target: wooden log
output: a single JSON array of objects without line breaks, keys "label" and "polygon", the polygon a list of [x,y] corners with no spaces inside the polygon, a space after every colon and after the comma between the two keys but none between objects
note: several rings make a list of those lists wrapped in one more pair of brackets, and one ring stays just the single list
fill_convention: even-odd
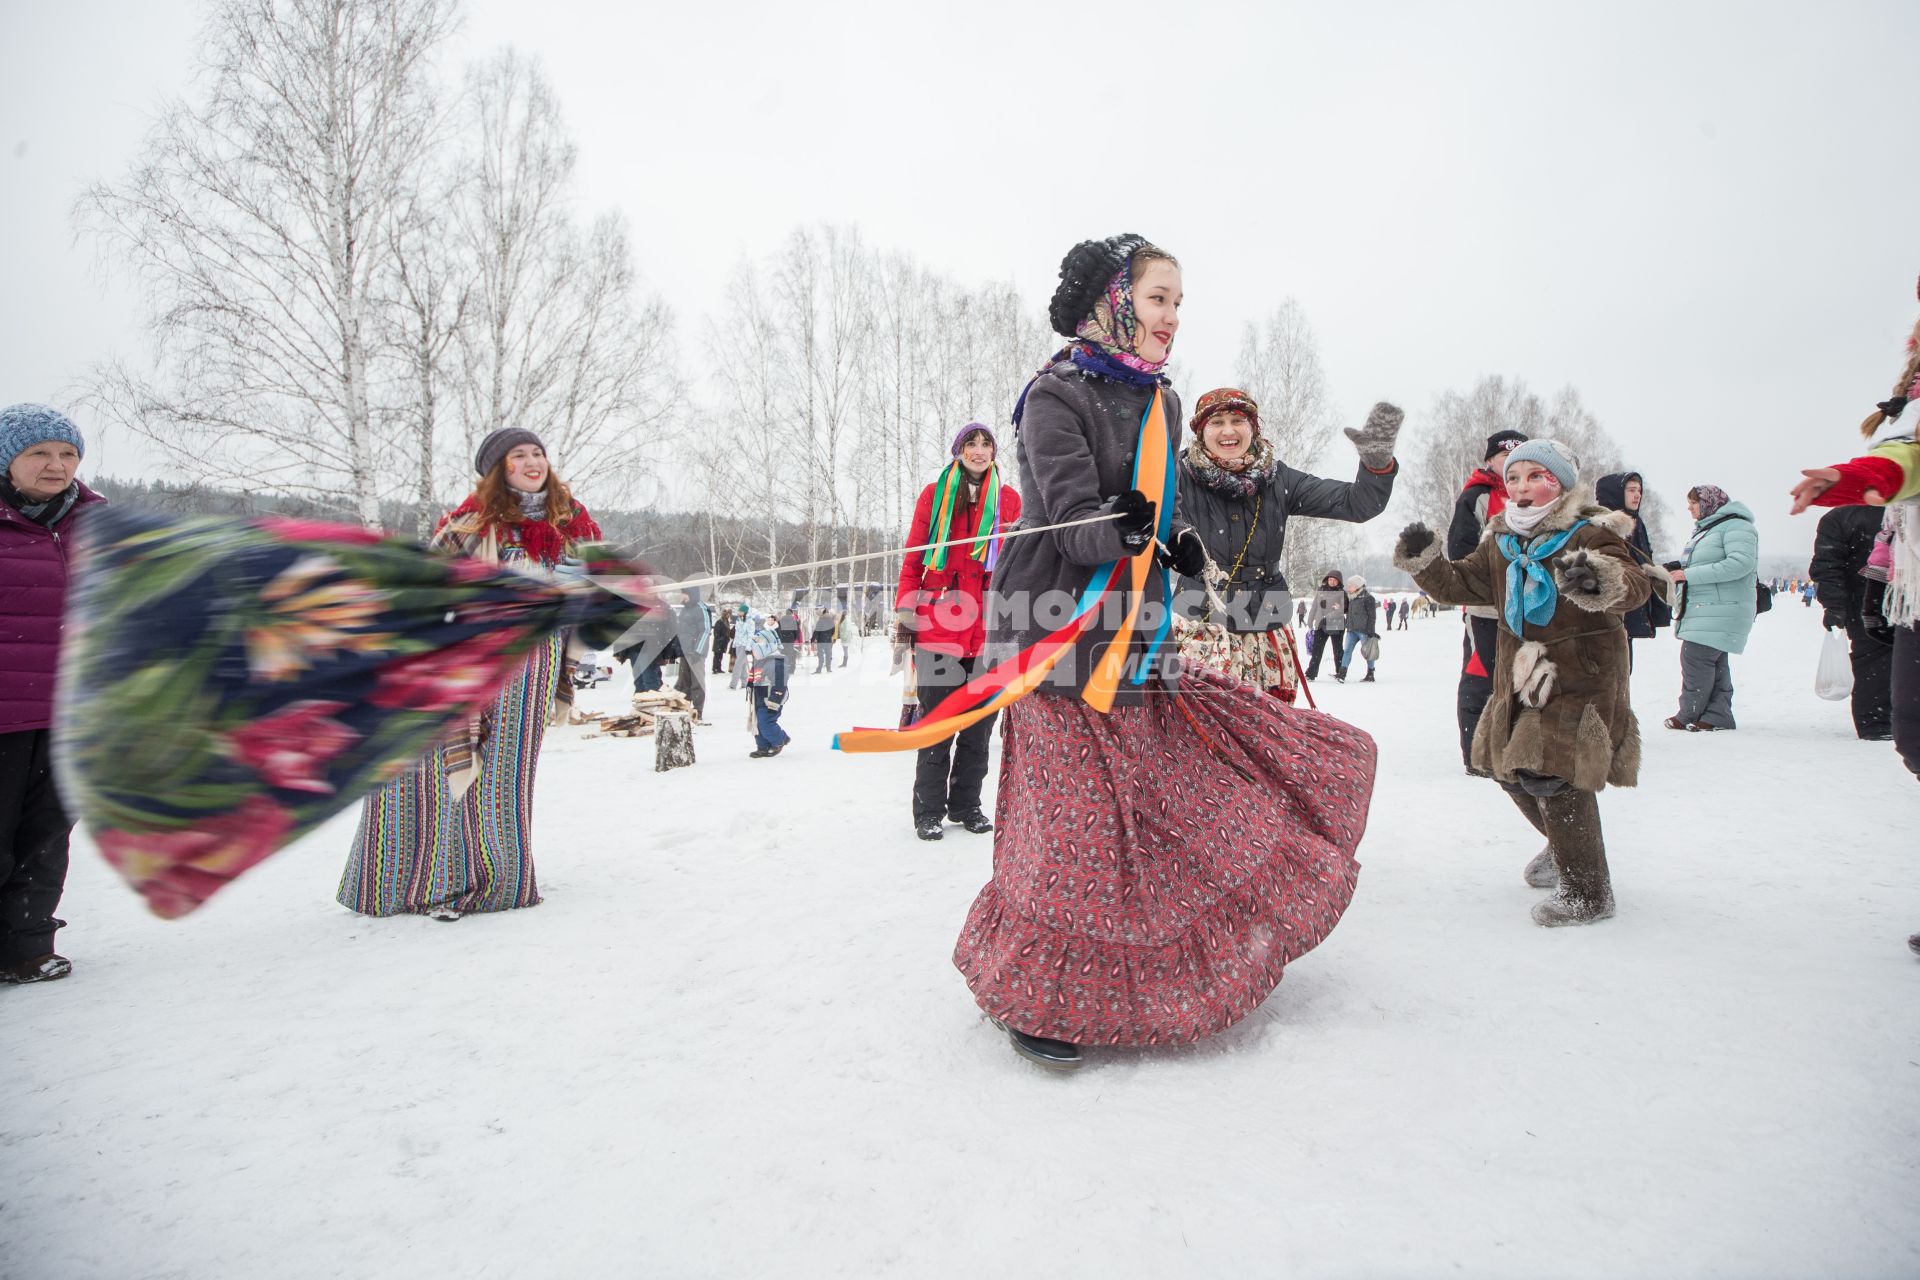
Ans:
[{"label": "wooden log", "polygon": [[692,731],[692,718],[690,712],[661,712],[655,719],[656,741],[656,755],[655,772],[662,772],[695,764],[695,752]]}]

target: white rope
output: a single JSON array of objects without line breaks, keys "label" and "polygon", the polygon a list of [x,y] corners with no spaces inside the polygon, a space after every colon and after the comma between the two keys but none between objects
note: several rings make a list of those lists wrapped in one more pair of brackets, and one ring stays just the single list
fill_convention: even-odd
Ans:
[{"label": "white rope", "polygon": [[[932,550],[943,547],[970,546],[982,539],[979,535],[888,550],[697,578],[650,584],[652,591],[662,592],[823,568]],[[1034,528],[1016,528],[994,536],[1007,539],[1106,522],[1120,518],[1120,513],[1109,513]]]}]

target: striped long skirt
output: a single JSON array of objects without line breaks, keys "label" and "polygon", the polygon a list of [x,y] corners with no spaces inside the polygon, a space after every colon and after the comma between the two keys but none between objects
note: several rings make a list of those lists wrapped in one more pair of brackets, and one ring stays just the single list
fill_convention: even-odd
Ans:
[{"label": "striped long skirt", "polygon": [[359,913],[377,916],[418,913],[445,906],[469,913],[533,906],[539,902],[531,850],[532,802],[539,751],[555,696],[564,636],[556,636],[534,650],[517,675],[509,680],[488,710],[489,729],[479,752],[477,777],[461,799],[451,798],[442,748],[433,748],[412,771],[368,795],[337,896],[339,903]]}]

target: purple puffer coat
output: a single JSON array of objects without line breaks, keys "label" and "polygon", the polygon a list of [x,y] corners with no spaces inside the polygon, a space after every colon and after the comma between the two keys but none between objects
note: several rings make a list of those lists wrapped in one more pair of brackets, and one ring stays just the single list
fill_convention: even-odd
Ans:
[{"label": "purple puffer coat", "polygon": [[51,531],[30,521],[4,501],[0,501],[0,734],[51,728],[53,696],[69,573],[70,543],[84,507],[106,500],[81,484],[79,501]]}]

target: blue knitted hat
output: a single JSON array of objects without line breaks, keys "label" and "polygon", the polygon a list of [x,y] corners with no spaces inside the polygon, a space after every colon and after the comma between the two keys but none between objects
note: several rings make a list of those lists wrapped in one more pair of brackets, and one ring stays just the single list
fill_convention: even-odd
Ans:
[{"label": "blue knitted hat", "polygon": [[1570,490],[1577,484],[1579,463],[1577,456],[1566,446],[1550,439],[1532,439],[1510,450],[1505,466],[1508,471],[1520,462],[1531,461],[1552,473],[1559,482],[1562,490]]},{"label": "blue knitted hat", "polygon": [[68,442],[84,457],[84,438],[74,423],[58,410],[44,404],[20,403],[0,409],[0,466],[9,466],[22,453],[34,445],[50,441]]}]

